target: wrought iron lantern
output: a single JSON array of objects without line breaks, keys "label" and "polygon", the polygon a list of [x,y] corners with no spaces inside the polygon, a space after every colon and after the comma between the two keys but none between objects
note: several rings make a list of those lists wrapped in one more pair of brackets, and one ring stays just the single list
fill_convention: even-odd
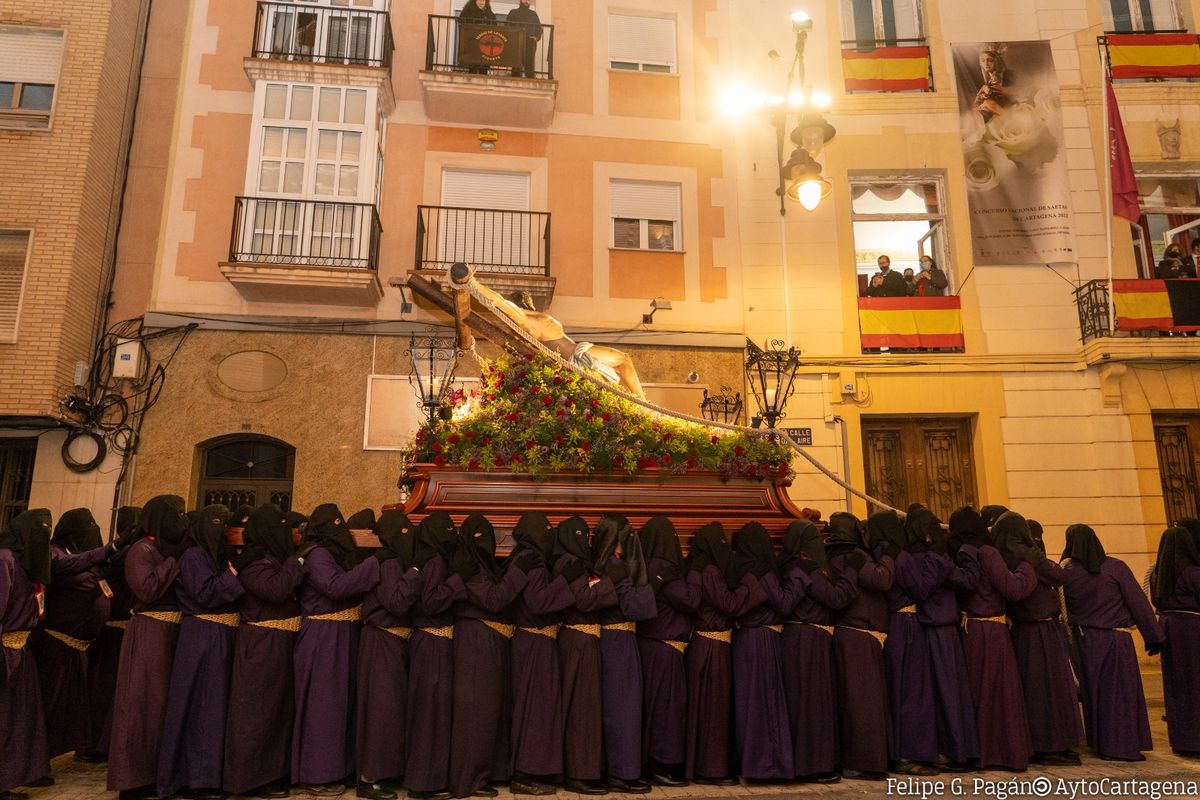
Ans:
[{"label": "wrought iron lantern", "polygon": [[707,389],[704,390],[704,396],[700,408],[704,418],[714,422],[721,422],[727,424],[737,424],[741,414],[743,403],[740,392],[734,394],[729,386],[721,386],[721,394],[710,395]]},{"label": "wrought iron lantern", "polygon": [[760,411],[752,421],[752,427],[760,427],[764,420],[768,428],[774,428],[780,419],[784,417],[784,408],[794,389],[795,374],[799,366],[799,352],[794,346],[784,349],[784,341],[775,339],[769,340],[765,350],[747,338],[747,356],[744,366],[747,379]]},{"label": "wrought iron lantern", "polygon": [[410,380],[417,387],[419,405],[425,410],[430,424],[434,422],[449,390],[458,358],[458,342],[455,336],[440,336],[435,328],[418,337],[415,333],[410,334],[409,348],[405,351],[411,360],[412,372]]}]

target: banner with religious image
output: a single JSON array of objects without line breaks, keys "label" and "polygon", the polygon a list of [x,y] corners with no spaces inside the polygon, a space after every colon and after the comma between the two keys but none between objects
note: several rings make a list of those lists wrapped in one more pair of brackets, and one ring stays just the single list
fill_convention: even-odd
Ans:
[{"label": "banner with religious image", "polygon": [[953,51],[974,258],[976,265],[1023,265],[1075,261],[1069,202],[1070,198],[1059,89],[1049,41],[954,44]]}]

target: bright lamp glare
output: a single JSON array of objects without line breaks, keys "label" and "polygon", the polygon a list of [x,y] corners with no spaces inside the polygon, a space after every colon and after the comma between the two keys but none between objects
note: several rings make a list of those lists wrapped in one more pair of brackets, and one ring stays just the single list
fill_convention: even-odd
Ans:
[{"label": "bright lamp glare", "polygon": [[784,97],[776,95],[768,97],[767,104],[774,106],[782,105],[784,102]]},{"label": "bright lamp glare", "polygon": [[799,24],[809,21],[811,18],[807,12],[803,10],[796,10],[791,13],[790,17],[792,22]]},{"label": "bright lamp glare", "polygon": [[811,95],[812,104],[818,108],[826,109],[831,106],[831,97],[828,92],[820,90],[814,90]]},{"label": "bright lamp glare", "polygon": [[808,211],[812,211],[819,205],[823,191],[821,184],[815,180],[809,180],[800,184],[797,190],[797,198],[803,208]]},{"label": "bright lamp glare", "polygon": [[804,106],[804,95],[801,91],[793,90],[787,96],[787,103],[789,106],[794,108]]},{"label": "bright lamp glare", "polygon": [[766,98],[752,92],[745,87],[732,87],[722,92],[718,98],[718,110],[722,116],[733,118],[739,117],[755,110],[766,102]]}]

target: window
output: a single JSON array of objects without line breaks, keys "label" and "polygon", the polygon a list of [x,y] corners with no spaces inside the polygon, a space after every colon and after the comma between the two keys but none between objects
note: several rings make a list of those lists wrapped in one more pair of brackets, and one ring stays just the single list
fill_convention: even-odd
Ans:
[{"label": "window", "polygon": [[48,129],[61,66],[63,39],[63,32],[11,26],[0,26],[0,127],[35,129]]},{"label": "window", "polygon": [[664,73],[675,73],[676,66],[675,20],[671,18],[609,14],[609,64],[612,69]]},{"label": "window", "polygon": [[1157,278],[1156,266],[1163,257],[1168,241],[1177,243],[1185,255],[1191,254],[1192,241],[1200,241],[1200,177],[1193,175],[1139,175],[1137,179],[1139,202],[1142,213],[1138,223],[1131,224],[1132,240],[1140,276],[1144,278]]},{"label": "window", "polygon": [[198,495],[200,507],[219,503],[235,509],[242,505],[258,506],[267,503],[274,503],[285,511],[290,510],[294,473],[295,449],[284,442],[264,436],[236,436],[217,439],[202,446],[202,468]]},{"label": "window", "polygon": [[935,292],[931,285],[926,294],[954,294],[941,180],[937,178],[912,178],[852,177],[852,224],[855,248],[855,258],[860,294],[864,294],[871,276],[878,271],[877,263],[879,256],[889,256],[892,269],[903,274],[905,269],[912,268],[915,274],[921,272],[920,259],[924,256],[931,257],[947,278],[947,289]]},{"label": "window", "polygon": [[360,199],[362,189],[369,190],[368,181],[359,181],[364,149],[367,97],[367,90],[325,86],[319,87],[268,83],[263,94],[263,122],[259,144],[255,190],[259,195],[319,198],[338,198],[352,202]]},{"label": "window", "polygon": [[680,240],[681,192],[680,184],[613,180],[610,185],[610,215],[613,221],[612,247],[620,249],[636,249],[662,251],[678,251],[682,249]]},{"label": "window", "polygon": [[911,44],[924,42],[920,0],[840,0],[841,8],[842,38],[844,43],[855,43],[861,47],[871,48],[883,45]]},{"label": "window", "polygon": [[30,233],[26,231],[0,230],[0,342],[16,342],[18,322],[29,251]]},{"label": "window", "polygon": [[459,169],[444,169],[442,175],[442,210],[437,222],[438,260],[451,263],[458,261],[474,264],[486,272],[509,272],[515,267],[529,266],[537,250],[534,244],[538,232],[530,213],[530,175],[526,173]]},{"label": "window", "polygon": [[1114,32],[1155,31],[1181,30],[1186,26],[1175,0],[1102,0],[1101,4],[1104,11],[1107,30]]}]

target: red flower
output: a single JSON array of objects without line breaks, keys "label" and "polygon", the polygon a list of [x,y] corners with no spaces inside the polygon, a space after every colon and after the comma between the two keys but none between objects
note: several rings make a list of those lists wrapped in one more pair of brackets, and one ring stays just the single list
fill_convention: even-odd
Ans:
[{"label": "red flower", "polygon": [[670,465],[672,462],[672,458],[670,454],[663,454],[659,460],[661,464],[666,465]]},{"label": "red flower", "polygon": [[440,454],[435,457],[433,463],[437,466],[441,466],[445,464],[445,457]]},{"label": "red flower", "polygon": [[622,466],[623,462],[623,457],[619,455],[615,455],[612,459],[612,463],[613,467],[618,467]]},{"label": "red flower", "polygon": [[562,381],[562,377],[557,375],[553,377],[553,381],[554,385],[561,385]]},{"label": "red flower", "polygon": [[514,384],[510,389],[510,393],[514,395],[521,393],[522,387],[518,384]]},{"label": "red flower", "polygon": [[532,360],[532,355],[528,353],[524,353],[520,355],[522,359],[527,362]]},{"label": "red flower", "polygon": [[744,455],[744,448],[739,445],[734,447],[734,452],[737,457],[740,457]]},{"label": "red flower", "polygon": [[596,399],[592,399],[590,402],[592,408],[594,409],[599,408],[600,404],[600,402]]},{"label": "red flower", "polygon": [[[487,396],[487,401],[490,402],[494,401],[495,397],[495,395],[491,393],[490,392]],[[496,388],[500,388],[498,383]]]},{"label": "red flower", "polygon": [[542,404],[545,406],[551,406],[554,402],[554,398],[550,395],[546,394],[541,397]]},{"label": "red flower", "polygon": [[565,409],[561,408],[560,408],[556,410],[556,417],[563,417],[565,414]]},{"label": "red flower", "polygon": [[432,446],[433,453],[439,453],[442,449],[442,445],[438,442],[434,442]]},{"label": "red flower", "polygon": [[585,410],[583,416],[586,421],[591,421],[593,418],[592,412],[589,410]]},{"label": "red flower", "polygon": [[711,442],[714,444],[718,443],[719,439],[720,438],[716,435],[712,435],[711,438]]},{"label": "red flower", "polygon": [[487,447],[490,443],[490,437],[486,436],[482,436],[480,442],[480,446]]},{"label": "red flower", "polygon": [[590,451],[590,443],[586,441],[581,443],[580,448],[585,452]]},{"label": "red flower", "polygon": [[662,436],[662,441],[669,441],[673,438],[673,434],[669,432],[664,432]]},{"label": "red flower", "polygon": [[530,439],[525,441],[525,447],[527,450],[535,448],[537,445],[536,441]]},{"label": "red flower", "polygon": [[560,434],[555,436],[555,443],[558,445],[562,445],[564,442],[564,436]]},{"label": "red flower", "polygon": [[607,422],[611,420],[612,416],[610,412],[605,411],[601,413],[601,417],[603,421]]},{"label": "red flower", "polygon": [[504,457],[500,455],[496,455],[494,459],[494,466],[503,466],[505,462]]},{"label": "red flower", "polygon": [[501,371],[497,373],[497,380],[501,382],[503,381],[505,377],[505,372]]},{"label": "red flower", "polygon": [[521,371],[517,376],[517,382],[524,382],[528,374],[524,371]]},{"label": "red flower", "polygon": [[449,444],[453,445],[458,443],[460,440],[460,436],[456,433],[449,435],[448,440]]},{"label": "red flower", "polygon": [[521,457],[519,455],[515,454],[510,457],[509,462],[515,464],[521,462]]},{"label": "red flower", "polygon": [[686,464],[687,468],[694,469],[697,465],[697,460],[693,455],[687,459]]},{"label": "red flower", "polygon": [[469,463],[468,468],[472,470],[480,469],[480,462],[476,459],[472,458]]},{"label": "red flower", "polygon": [[473,440],[475,435],[473,431],[466,431],[464,435],[469,440]]},{"label": "red flower", "polygon": [[506,416],[507,420],[511,422],[516,422],[518,418],[518,414],[515,412],[509,412]]}]

